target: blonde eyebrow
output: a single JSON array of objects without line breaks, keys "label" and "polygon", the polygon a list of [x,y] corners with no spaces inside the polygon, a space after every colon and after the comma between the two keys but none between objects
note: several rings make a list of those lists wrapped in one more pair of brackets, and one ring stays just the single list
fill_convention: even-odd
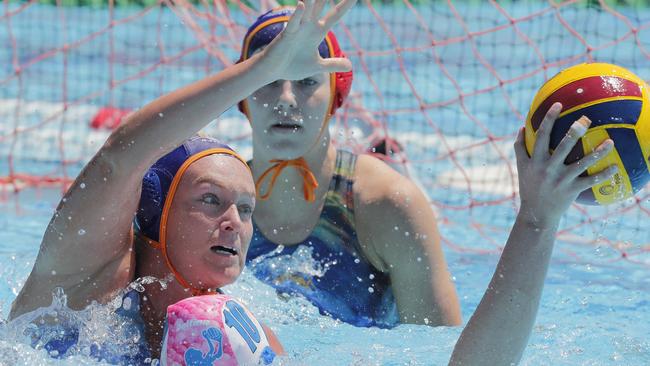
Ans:
[{"label": "blonde eyebrow", "polygon": [[[199,185],[203,183],[206,183],[211,184],[218,187],[222,189],[226,189],[226,187],[218,181],[212,177],[208,176],[202,176],[200,177],[199,177],[193,181],[193,185]],[[247,191],[245,192],[249,194],[253,197],[257,196],[255,191],[254,191]]]},{"label": "blonde eyebrow", "polygon": [[208,176],[202,176],[200,177],[199,177],[193,181],[193,185],[199,185],[203,183],[208,183],[217,186],[221,188],[224,188],[223,184],[220,183],[220,182],[213,178]]}]

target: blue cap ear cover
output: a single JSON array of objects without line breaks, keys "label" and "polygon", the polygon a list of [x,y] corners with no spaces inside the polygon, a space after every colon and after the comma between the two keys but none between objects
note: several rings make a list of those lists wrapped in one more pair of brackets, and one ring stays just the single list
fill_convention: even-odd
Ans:
[{"label": "blue cap ear cover", "polygon": [[194,136],[187,140],[180,146],[164,156],[151,166],[144,176],[142,183],[142,190],[139,205],[134,222],[139,233],[155,241],[159,241],[160,222],[163,209],[171,183],[182,164],[192,156],[208,149],[217,148],[222,148],[235,151],[227,145],[213,138],[207,137]]}]

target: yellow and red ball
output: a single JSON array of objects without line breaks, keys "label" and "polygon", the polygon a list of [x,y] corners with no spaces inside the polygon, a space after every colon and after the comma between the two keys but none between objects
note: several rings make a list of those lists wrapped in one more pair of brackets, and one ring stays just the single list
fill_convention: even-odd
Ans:
[{"label": "yellow and red ball", "polygon": [[640,78],[628,70],[619,66],[603,63],[584,63],[565,69],[546,82],[536,94],[526,120],[525,139],[527,152],[531,155],[536,138],[536,132],[550,106],[556,102],[562,103],[563,107],[551,133],[550,150],[554,150],[566,134],[573,122],[583,115],[593,121],[586,134],[580,139],[567,158],[565,163],[569,164],[578,160],[591,152],[608,137],[614,141],[614,149],[606,156],[586,171],[583,175],[590,175],[601,171],[611,165],[618,165],[618,171],[611,179],[601,182],[580,194],[577,201],[581,203],[606,205],[629,198],[645,186],[650,179],[650,96],[647,84]]}]

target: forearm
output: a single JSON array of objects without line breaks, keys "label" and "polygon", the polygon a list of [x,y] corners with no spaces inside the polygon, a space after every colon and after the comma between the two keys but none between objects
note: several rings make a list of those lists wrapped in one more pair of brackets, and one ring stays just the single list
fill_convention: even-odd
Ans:
[{"label": "forearm", "polygon": [[446,264],[442,258],[432,258],[433,256],[421,255],[421,261],[402,262],[397,266],[403,266],[409,270],[405,273],[399,273],[391,272],[391,279],[401,323],[416,324],[423,324],[431,326],[456,326],[462,323],[458,298],[450,275],[447,269]]},{"label": "forearm", "polygon": [[520,214],[516,220],[493,277],[477,309],[462,333],[456,345],[450,361],[451,365],[509,365],[518,363],[529,338],[535,319],[553,246],[557,226],[555,222],[542,228]]},{"label": "forearm", "polygon": [[272,70],[259,54],[243,62],[230,66],[218,73],[171,92],[153,101],[131,115],[125,124],[118,129],[109,139],[109,144],[113,151],[125,151],[130,157],[139,156],[144,158],[143,165],[148,166],[165,153],[170,151],[220,115],[230,107],[248,96],[261,87],[273,81]]}]

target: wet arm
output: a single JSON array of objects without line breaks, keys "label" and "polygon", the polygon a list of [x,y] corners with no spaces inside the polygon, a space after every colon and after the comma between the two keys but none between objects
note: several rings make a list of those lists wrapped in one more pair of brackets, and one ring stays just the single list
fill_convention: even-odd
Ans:
[{"label": "wet arm", "polygon": [[477,309],[461,335],[453,354],[450,365],[505,365],[516,364],[521,357],[533,326],[539,304],[557,229],[557,222],[543,228],[538,227],[534,221],[519,214],[514,225],[490,284]]},{"label": "wet arm", "polygon": [[[381,162],[373,161],[366,168],[371,170],[362,174],[371,174],[372,186],[366,185],[361,199],[362,203],[357,211],[357,221],[360,240],[373,264],[380,270],[389,273],[401,322],[434,326],[445,325],[459,325],[461,321],[460,310],[457,295],[442,250],[435,216],[425,196],[414,183],[394,171]],[[360,168],[364,170],[362,158]]]},{"label": "wet arm", "polygon": [[515,146],[521,203],[521,208],[490,284],[477,309],[460,336],[451,358],[450,365],[509,365],[518,363],[523,353],[534,324],[560,218],[576,198],[580,192],[613,175],[616,170],[615,165],[589,177],[580,177],[581,173],[601,159],[610,151],[613,145],[611,140],[607,140],[597,147],[595,151],[574,163],[565,166],[564,161],[581,136],[585,133],[591,122],[584,117],[576,121],[553,153],[549,154],[550,131],[562,108],[561,104],[557,103],[550,108],[537,132],[537,139],[532,156],[528,156],[524,143],[523,128],[519,133]]}]

